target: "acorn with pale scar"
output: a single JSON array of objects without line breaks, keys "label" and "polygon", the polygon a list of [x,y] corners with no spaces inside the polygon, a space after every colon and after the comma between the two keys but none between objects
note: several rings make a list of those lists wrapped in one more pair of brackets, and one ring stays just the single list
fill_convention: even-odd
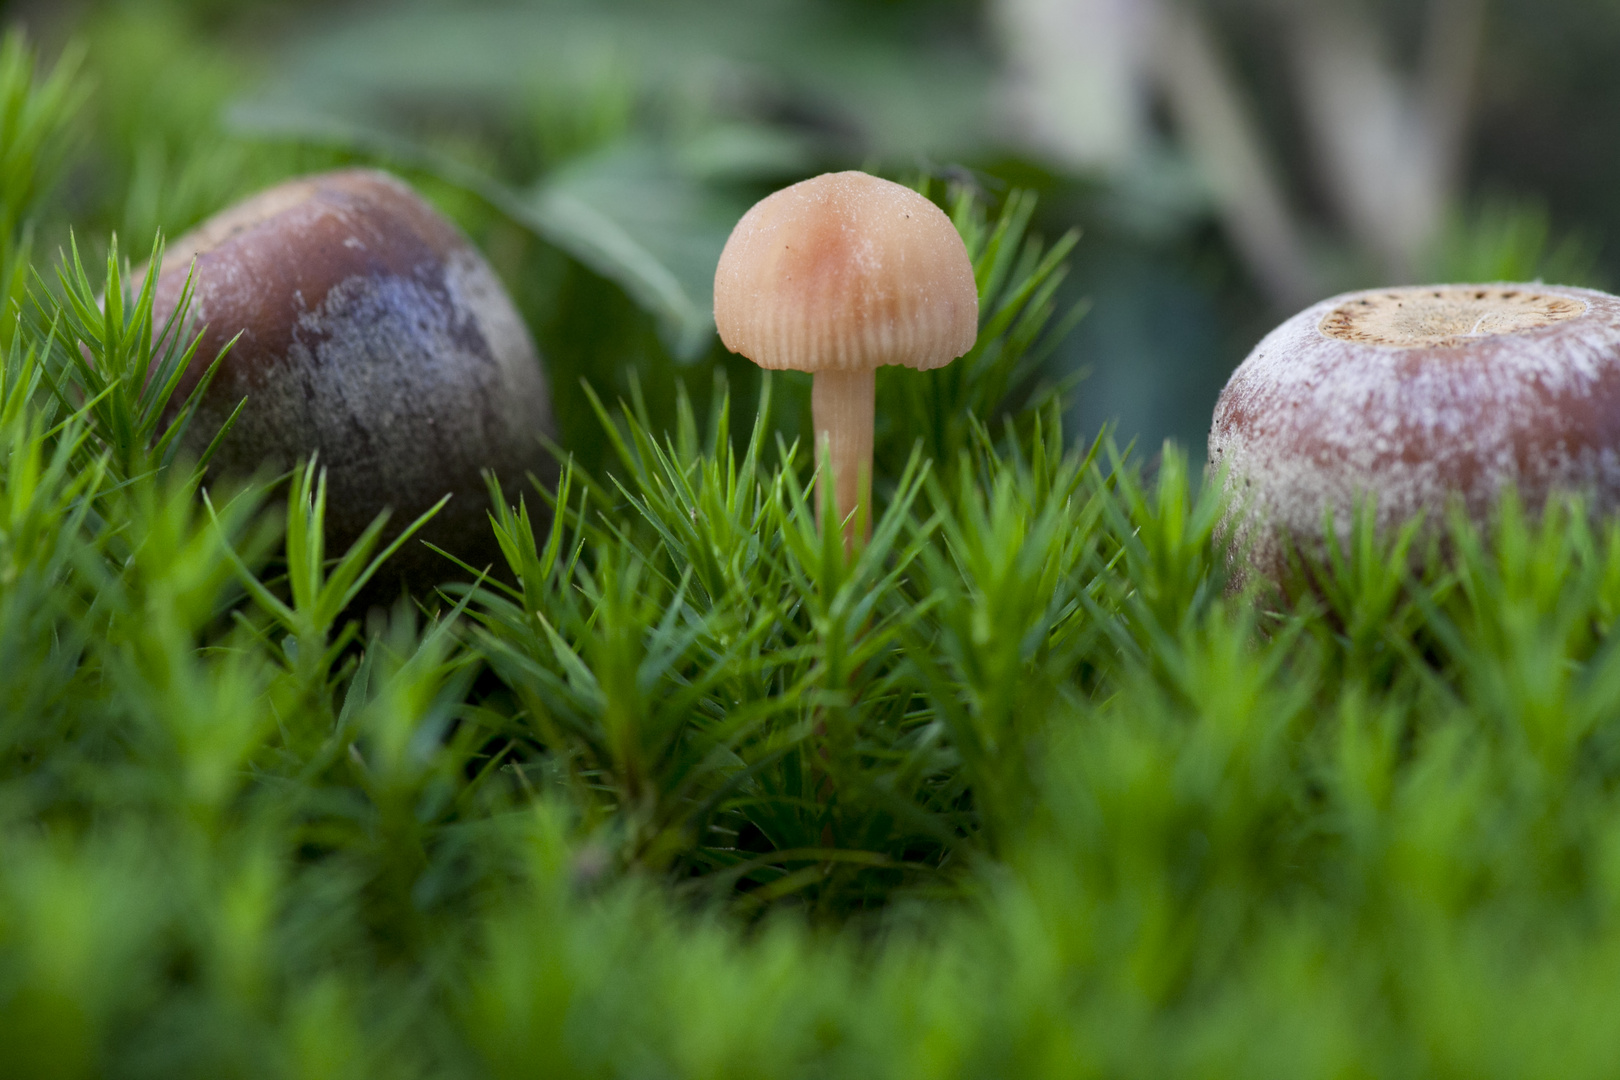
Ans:
[{"label": "acorn with pale scar", "polygon": [[1330,511],[1339,541],[1347,540],[1358,505],[1375,504],[1376,526],[1384,534],[1419,515],[1435,528],[1454,504],[1480,524],[1509,484],[1532,511],[1557,492],[1582,494],[1596,513],[1620,510],[1620,298],[1592,290],[1536,284],[1491,284],[1381,289],[1335,297],[1300,313],[1267,336],[1234,373],[1216,405],[1209,444],[1211,470],[1223,469],[1233,503],[1231,532],[1249,567],[1274,577],[1285,569],[1288,545],[1321,555]]}]

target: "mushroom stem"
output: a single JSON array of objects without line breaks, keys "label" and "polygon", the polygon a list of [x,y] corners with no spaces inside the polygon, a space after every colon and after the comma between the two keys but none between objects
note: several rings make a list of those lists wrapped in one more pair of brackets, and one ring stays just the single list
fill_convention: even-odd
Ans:
[{"label": "mushroom stem", "polygon": [[[871,522],[870,497],[874,426],[875,368],[851,370],[822,370],[814,374],[812,385],[812,408],[818,464],[825,454],[824,472],[818,475],[816,502],[818,526],[822,525],[822,480],[830,473],[834,483],[834,503],[839,519],[844,522],[845,549],[852,548],[858,527],[863,540],[870,538]],[[857,506],[864,507],[866,512],[850,518]]]}]

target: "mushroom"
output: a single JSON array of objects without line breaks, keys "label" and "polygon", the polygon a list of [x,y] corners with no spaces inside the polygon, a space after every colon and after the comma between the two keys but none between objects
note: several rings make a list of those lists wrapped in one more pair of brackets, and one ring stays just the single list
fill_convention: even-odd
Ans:
[{"label": "mushroom", "polygon": [[[947,216],[924,196],[904,186],[855,171],[820,175],[776,192],[754,205],[735,226],[721,255],[715,278],[714,309],[717,328],[725,346],[766,368],[813,372],[812,406],[818,462],[832,478],[835,506],[850,545],[858,531],[869,536],[876,367],[897,363],[921,370],[941,367],[971,349],[977,337],[978,299],[973,269],[963,241]],[[818,485],[818,521],[823,500]]]},{"label": "mushroom", "polygon": [[[455,227],[398,179],[376,170],[346,170],[292,180],[231,207],[170,244],[155,296],[159,305],[173,307],[195,258],[194,319],[206,326],[198,358],[212,358],[223,344],[242,332],[205,395],[186,437],[199,453],[244,396],[248,402],[210,468],[244,474],[266,465],[280,469],[317,452],[328,472],[327,531],[329,545],[341,551],[382,511],[391,507],[396,527],[415,518],[447,493],[455,496],[419,536],[478,566],[498,559],[481,471],[492,468],[508,483],[530,471],[548,477],[555,467],[538,437],[553,432],[546,381],[529,333],[489,265]],[[451,564],[421,545],[409,544],[396,555],[390,571],[417,585],[443,580]],[[173,400],[183,402],[203,371],[201,360],[185,376]]]},{"label": "mushroom", "polygon": [[1598,512],[1620,508],[1620,298],[1584,289],[1528,284],[1417,286],[1353,293],[1320,302],[1270,333],[1236,370],[1217,401],[1209,444],[1209,465],[1224,468],[1237,519],[1231,531],[1257,571],[1276,577],[1284,568],[1284,538],[1320,555],[1325,515],[1331,510],[1340,541],[1347,539],[1358,500],[1376,501],[1376,526],[1383,532],[1422,513],[1431,522],[1455,499],[1477,523],[1485,521],[1503,486],[1513,484],[1527,506],[1538,507],[1554,492],[1585,492]]}]

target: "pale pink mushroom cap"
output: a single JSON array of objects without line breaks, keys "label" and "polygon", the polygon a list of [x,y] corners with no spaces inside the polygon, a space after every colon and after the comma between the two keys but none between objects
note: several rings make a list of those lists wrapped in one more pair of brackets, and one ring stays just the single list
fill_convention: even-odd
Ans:
[{"label": "pale pink mushroom cap", "polygon": [[977,337],[978,301],[972,266],[962,240],[949,218],[928,199],[905,186],[855,171],[824,174],[780,190],[757,203],[735,226],[721,256],[715,277],[714,310],[717,329],[725,346],[765,368],[810,371],[856,371],[893,363],[924,370],[943,366],[972,348]]}]

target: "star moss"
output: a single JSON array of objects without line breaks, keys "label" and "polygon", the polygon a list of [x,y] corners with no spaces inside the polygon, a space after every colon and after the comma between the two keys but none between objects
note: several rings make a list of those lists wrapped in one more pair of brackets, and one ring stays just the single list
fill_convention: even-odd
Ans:
[{"label": "star moss", "polygon": [[[853,553],[817,526],[807,449],[778,435],[781,385],[763,384],[746,418],[719,385],[704,420],[683,391],[660,423],[637,388],[624,407],[595,403],[603,453],[490,516],[508,565],[461,569],[447,556],[445,588],[366,613],[350,603],[387,554],[372,531],[345,554],[322,551],[323,463],[228,489],[171,453],[167,377],[190,346],[183,312],[160,312],[115,257],[94,282],[71,254],[59,279],[15,277],[0,385],[0,1076],[484,1076],[1609,1075],[1620,1045],[1620,643],[1620,527],[1565,501],[1530,515],[1507,496],[1492,526],[1378,537],[1362,514],[1345,545],[1279,593],[1231,589],[1217,529],[1225,508],[1172,445],[1145,464],[1103,439],[1077,445],[1061,430],[1061,391],[1028,391],[1041,347],[1063,328],[1052,301],[1064,253],[1025,236],[1031,200],[1014,195],[993,215],[962,194],[953,214],[974,258],[984,317],[978,347],[947,370],[888,375],[873,539]],[[15,38],[0,57],[0,113],[44,123],[72,104],[60,82],[34,79]],[[47,164],[23,143],[0,163],[14,254],[35,196],[17,177]]]}]

